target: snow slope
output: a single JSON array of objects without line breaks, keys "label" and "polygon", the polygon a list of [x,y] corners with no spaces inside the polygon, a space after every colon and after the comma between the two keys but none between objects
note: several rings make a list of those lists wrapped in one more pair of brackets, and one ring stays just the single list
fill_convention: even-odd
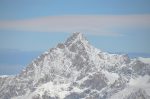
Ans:
[{"label": "snow slope", "polygon": [[150,64],[150,58],[146,58],[140,57],[138,59],[143,62],[149,64]]}]

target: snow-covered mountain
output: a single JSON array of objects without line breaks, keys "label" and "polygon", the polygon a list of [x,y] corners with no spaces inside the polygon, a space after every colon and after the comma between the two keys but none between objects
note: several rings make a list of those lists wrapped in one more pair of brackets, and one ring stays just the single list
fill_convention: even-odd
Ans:
[{"label": "snow-covered mountain", "polygon": [[86,39],[81,33],[75,33],[63,43],[59,43],[55,48],[52,48],[45,52],[40,56],[36,59],[23,70],[18,75],[9,77],[10,76],[4,76],[0,77],[0,99],[150,99],[150,64],[145,63],[138,59],[131,59],[126,55],[109,54],[93,47]]},{"label": "snow-covered mountain", "polygon": [[150,58],[148,58],[138,57],[139,60],[145,63],[150,64]]}]

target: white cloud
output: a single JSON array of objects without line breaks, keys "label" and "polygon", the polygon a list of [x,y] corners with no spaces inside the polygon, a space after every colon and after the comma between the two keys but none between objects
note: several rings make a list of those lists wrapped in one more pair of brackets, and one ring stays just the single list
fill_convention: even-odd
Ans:
[{"label": "white cloud", "polygon": [[87,15],[81,16],[77,15],[75,16],[53,16],[37,18],[33,19],[23,20],[5,21],[0,21],[0,29],[16,30],[21,31],[26,31],[45,32],[73,32],[78,31],[83,32],[96,34],[101,35],[121,35],[120,33],[112,32],[111,29],[115,28],[119,27],[118,28],[122,27],[129,28],[134,27],[132,28],[150,27],[150,15],[103,15],[105,16],[99,15]]}]

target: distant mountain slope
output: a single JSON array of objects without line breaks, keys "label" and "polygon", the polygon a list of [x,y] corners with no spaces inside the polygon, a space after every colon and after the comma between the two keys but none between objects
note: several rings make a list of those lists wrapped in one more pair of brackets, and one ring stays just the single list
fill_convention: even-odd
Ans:
[{"label": "distant mountain slope", "polygon": [[138,59],[143,62],[149,64],[150,64],[150,58],[146,58],[140,57]]}]

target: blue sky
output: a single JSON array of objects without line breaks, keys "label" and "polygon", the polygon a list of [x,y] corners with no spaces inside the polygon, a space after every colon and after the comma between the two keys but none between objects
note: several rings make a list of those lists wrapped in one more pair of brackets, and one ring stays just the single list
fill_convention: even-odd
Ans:
[{"label": "blue sky", "polygon": [[66,40],[66,38],[70,36],[72,32],[83,32],[88,40],[96,47],[102,50],[114,53],[116,52],[129,53],[142,53],[145,55],[150,55],[150,48],[149,44],[150,40],[150,0],[31,0],[0,0],[0,74],[15,74],[19,72],[25,65],[30,64],[31,60],[50,48],[55,47],[57,43],[62,42]]}]

